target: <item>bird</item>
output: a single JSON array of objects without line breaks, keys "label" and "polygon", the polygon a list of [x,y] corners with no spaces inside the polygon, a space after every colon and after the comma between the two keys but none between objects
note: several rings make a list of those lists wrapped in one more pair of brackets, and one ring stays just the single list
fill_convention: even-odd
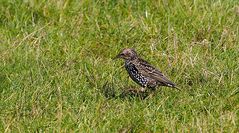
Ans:
[{"label": "bird", "polygon": [[176,84],[169,80],[161,71],[157,69],[153,66],[143,59],[139,57],[135,50],[132,48],[125,48],[115,57],[112,59],[118,59],[120,58],[124,60],[124,66],[128,73],[130,78],[135,82],[141,86],[141,92],[144,92],[149,89],[152,90],[157,90],[155,89],[159,86],[164,86],[178,89],[178,87],[176,87]]}]

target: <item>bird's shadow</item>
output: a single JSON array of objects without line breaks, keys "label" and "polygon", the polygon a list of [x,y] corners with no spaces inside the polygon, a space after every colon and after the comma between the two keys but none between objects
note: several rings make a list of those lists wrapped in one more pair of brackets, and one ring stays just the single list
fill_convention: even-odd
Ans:
[{"label": "bird's shadow", "polygon": [[106,82],[103,86],[101,90],[102,94],[108,99],[121,99],[138,98],[143,99],[147,98],[150,94],[149,92],[144,92],[140,91],[137,89],[133,87],[123,87],[122,92],[119,93],[121,94],[117,94],[116,87],[117,86],[115,86],[111,83]]}]

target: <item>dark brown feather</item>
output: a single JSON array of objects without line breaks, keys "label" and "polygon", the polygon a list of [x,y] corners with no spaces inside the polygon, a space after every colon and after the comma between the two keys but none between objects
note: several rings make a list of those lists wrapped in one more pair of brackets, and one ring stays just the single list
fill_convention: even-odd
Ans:
[{"label": "dark brown feather", "polygon": [[175,84],[168,79],[163,73],[151,65],[146,61],[140,58],[138,58],[138,61],[135,60],[136,63],[137,61],[136,66],[138,68],[142,75],[143,75],[150,78],[150,79],[154,79],[156,80],[158,85],[161,85],[171,87],[175,87]]}]

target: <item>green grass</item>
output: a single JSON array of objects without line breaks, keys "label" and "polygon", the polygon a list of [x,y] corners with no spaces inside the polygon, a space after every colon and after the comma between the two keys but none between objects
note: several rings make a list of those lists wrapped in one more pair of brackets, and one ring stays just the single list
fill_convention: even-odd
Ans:
[{"label": "green grass", "polygon": [[[0,132],[31,132],[35,131],[60,132],[122,132],[126,131],[141,132],[239,132],[239,127],[239,33],[239,2],[235,0],[196,0],[192,1],[186,0],[179,1],[171,0],[164,0],[149,2],[148,0],[136,1],[127,0],[95,1],[53,0],[49,1],[27,0],[22,1],[16,0],[0,0],[0,7]],[[164,87],[159,88],[155,95],[144,100],[136,97],[118,98],[104,96],[109,91],[118,95],[130,86],[140,87],[130,80],[122,65],[123,61],[113,61],[112,58],[121,50],[128,47],[134,47],[142,57],[161,70],[183,90],[179,91]],[[110,84],[109,88],[103,87],[106,82]]]}]

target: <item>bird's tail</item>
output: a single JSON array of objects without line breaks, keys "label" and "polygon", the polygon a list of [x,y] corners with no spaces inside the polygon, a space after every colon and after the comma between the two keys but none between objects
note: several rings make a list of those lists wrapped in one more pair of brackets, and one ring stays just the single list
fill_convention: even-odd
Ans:
[{"label": "bird's tail", "polygon": [[176,89],[180,91],[182,90],[176,86],[172,87]]},{"label": "bird's tail", "polygon": [[182,90],[175,85],[177,84],[175,84],[171,82],[165,85],[168,87],[174,88],[181,91]]}]

